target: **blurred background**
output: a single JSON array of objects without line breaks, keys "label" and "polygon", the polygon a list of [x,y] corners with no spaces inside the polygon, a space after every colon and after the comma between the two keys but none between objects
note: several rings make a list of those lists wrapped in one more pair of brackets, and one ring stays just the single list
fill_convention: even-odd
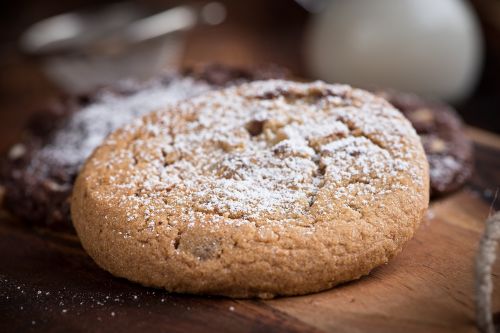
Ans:
[{"label": "blurred background", "polygon": [[375,1],[325,0],[179,1],[157,0],[124,2],[88,0],[42,1],[18,0],[4,2],[0,14],[0,128],[3,148],[14,142],[28,116],[53,98],[68,93],[79,93],[125,77],[146,78],[164,68],[178,68],[212,62],[243,67],[274,64],[287,68],[299,79],[320,79],[330,82],[344,82],[367,88],[394,88],[413,92],[452,103],[459,111],[469,125],[500,133],[500,0],[379,0]]}]

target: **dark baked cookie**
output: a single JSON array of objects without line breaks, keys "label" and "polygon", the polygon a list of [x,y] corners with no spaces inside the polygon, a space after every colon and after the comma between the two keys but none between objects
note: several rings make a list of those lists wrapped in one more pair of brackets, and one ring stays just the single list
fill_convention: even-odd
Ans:
[{"label": "dark baked cookie", "polygon": [[64,98],[50,104],[34,116],[27,127],[22,140],[13,146],[2,158],[0,165],[0,184],[5,188],[4,207],[17,217],[30,223],[49,227],[56,230],[72,230],[69,213],[69,200],[76,175],[84,161],[109,133],[137,117],[173,102],[227,85],[240,83],[257,79],[278,78],[286,75],[284,71],[276,67],[268,67],[248,70],[217,65],[195,67],[180,73],[163,74],[152,80],[144,83],[125,81],[111,87],[104,88],[84,96]]},{"label": "dark baked cookie", "polygon": [[461,187],[470,176],[473,168],[473,148],[472,144],[465,134],[461,118],[450,106],[437,102],[425,100],[413,94],[385,90],[377,93],[385,98],[397,108],[410,120],[420,137],[424,147],[430,167],[431,194],[435,196],[453,191]]}]

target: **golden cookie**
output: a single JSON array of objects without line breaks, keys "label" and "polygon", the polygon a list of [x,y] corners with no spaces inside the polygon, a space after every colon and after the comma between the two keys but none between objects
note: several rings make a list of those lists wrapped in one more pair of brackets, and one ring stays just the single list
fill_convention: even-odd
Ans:
[{"label": "golden cookie", "polygon": [[272,297],[276,295],[298,295],[323,290],[345,281],[356,279],[392,258],[413,235],[428,205],[429,181],[427,161],[418,137],[411,125],[398,111],[383,99],[349,86],[269,80],[255,82],[202,95],[148,115],[113,133],[91,156],[78,176],[72,200],[72,219],[83,246],[99,265],[113,274],[149,286],[161,287],[173,292],[226,295],[233,297]]}]

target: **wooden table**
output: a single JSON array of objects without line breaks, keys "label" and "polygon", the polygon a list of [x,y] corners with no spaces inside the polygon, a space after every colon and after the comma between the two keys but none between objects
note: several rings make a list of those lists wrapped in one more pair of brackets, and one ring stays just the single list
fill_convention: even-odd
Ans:
[{"label": "wooden table", "polygon": [[[75,235],[54,234],[24,227],[4,215],[0,220],[0,332],[35,331],[68,332],[90,331],[97,332],[143,332],[149,330],[171,332],[332,332],[475,332],[474,314],[473,261],[484,220],[492,209],[493,198],[500,185],[500,137],[472,128],[468,134],[474,139],[476,148],[476,172],[464,190],[432,203],[428,218],[423,222],[415,237],[397,258],[358,281],[345,284],[328,291],[306,296],[282,298],[271,300],[237,300],[170,294],[160,290],[145,288],[114,277],[98,268],[82,249]],[[493,277],[497,288],[494,292],[494,308],[498,315],[500,308],[500,263],[495,268]]]}]

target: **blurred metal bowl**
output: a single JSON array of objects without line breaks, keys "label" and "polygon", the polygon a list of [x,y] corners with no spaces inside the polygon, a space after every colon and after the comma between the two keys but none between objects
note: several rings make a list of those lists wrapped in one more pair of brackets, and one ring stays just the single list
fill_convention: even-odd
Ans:
[{"label": "blurred metal bowl", "polygon": [[152,76],[164,67],[175,66],[178,62],[183,44],[182,32],[201,24],[216,25],[224,21],[226,14],[225,7],[216,1],[200,5],[191,5],[179,6],[160,11],[153,11],[134,3],[126,2],[89,10],[67,13],[48,18],[33,25],[22,35],[20,45],[24,52],[39,59],[47,75],[63,89],[72,93],[84,92],[99,86],[109,84],[128,77],[145,78]]}]

